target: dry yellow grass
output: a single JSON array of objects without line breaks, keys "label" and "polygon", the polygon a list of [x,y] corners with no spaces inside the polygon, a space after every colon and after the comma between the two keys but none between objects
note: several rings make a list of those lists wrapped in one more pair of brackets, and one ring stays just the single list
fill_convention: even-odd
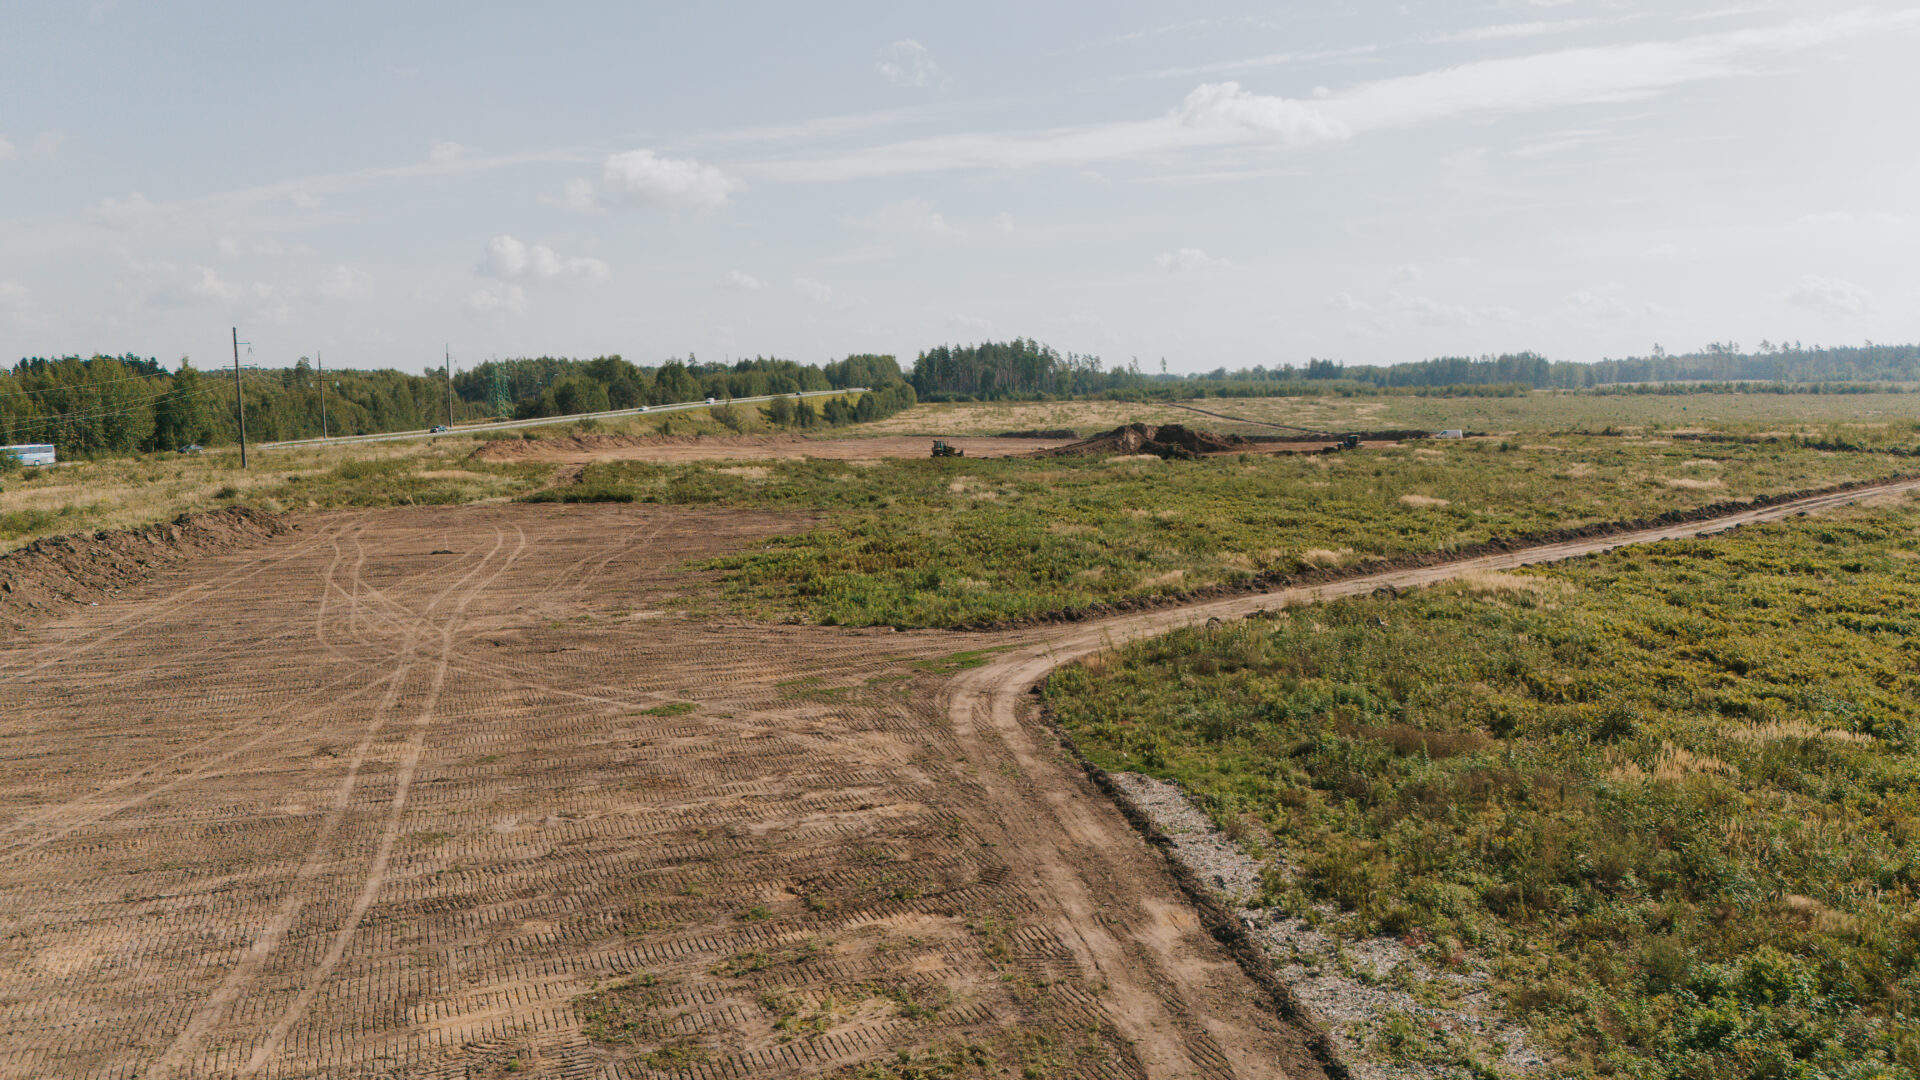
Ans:
[{"label": "dry yellow grass", "polygon": [[1453,578],[1453,586],[1476,594],[1523,593],[1540,596],[1553,596],[1566,595],[1576,590],[1575,586],[1565,580],[1494,571],[1470,571]]},{"label": "dry yellow grass", "polygon": [[1708,490],[1719,489],[1725,486],[1723,481],[1717,478],[1701,479],[1685,477],[1678,478],[1667,478],[1663,481],[1666,486],[1670,488],[1686,490]]},{"label": "dry yellow grass", "polygon": [[1329,567],[1336,566],[1344,562],[1354,554],[1354,550],[1348,546],[1335,550],[1320,548],[1308,549],[1301,553],[1302,560],[1314,567]]},{"label": "dry yellow grass", "polygon": [[1730,737],[1746,741],[1763,742],[1796,739],[1820,739],[1853,744],[1871,744],[1876,741],[1872,736],[1840,729],[1820,726],[1796,719],[1728,728],[1725,733]]},{"label": "dry yellow grass", "polygon": [[1398,501],[1404,505],[1417,508],[1430,508],[1449,506],[1451,500],[1418,494],[1402,494]]},{"label": "dry yellow grass", "polygon": [[[66,462],[28,478],[10,477],[0,483],[0,514],[22,511],[68,514],[57,519],[50,532],[65,532],[138,527],[189,512],[215,509],[239,501],[272,511],[287,509],[258,493],[284,485],[291,478],[325,471],[348,460],[447,459],[451,447],[456,462],[477,444],[472,440],[399,442],[253,452],[250,470],[240,471],[238,449],[219,449],[192,456],[165,454]],[[31,542],[32,536],[0,540],[0,553]],[[450,479],[499,479],[458,469],[440,470],[461,475]]]}]

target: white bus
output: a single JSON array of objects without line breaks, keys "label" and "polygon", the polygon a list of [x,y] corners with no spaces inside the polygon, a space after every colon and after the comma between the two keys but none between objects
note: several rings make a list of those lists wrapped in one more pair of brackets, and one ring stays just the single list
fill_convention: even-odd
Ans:
[{"label": "white bus", "polygon": [[51,444],[17,444],[0,447],[0,455],[7,455],[15,457],[24,465],[37,466],[54,464],[56,460],[55,446]]}]

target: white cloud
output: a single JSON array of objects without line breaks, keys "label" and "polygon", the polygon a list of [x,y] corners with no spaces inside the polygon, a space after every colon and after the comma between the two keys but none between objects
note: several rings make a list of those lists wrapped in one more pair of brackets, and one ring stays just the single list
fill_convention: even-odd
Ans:
[{"label": "white cloud", "polygon": [[1233,81],[1214,84],[1203,84],[1188,94],[1178,115],[1181,124],[1188,127],[1238,131],[1291,144],[1297,144],[1346,138],[1352,133],[1345,124],[1328,116],[1317,107],[1301,101],[1250,93]]},{"label": "white cloud", "polygon": [[[599,194],[608,202],[618,204],[648,203],[713,208],[726,204],[730,193],[741,188],[740,182],[718,169],[693,160],[661,157],[650,150],[640,149],[609,156],[603,166]],[[569,186],[570,200],[579,192],[578,188]]]},{"label": "white cloud", "polygon": [[813,159],[783,161],[768,167],[769,174],[796,180],[861,179],[956,169],[1087,165],[1205,148],[1264,142],[1298,145],[1348,138],[1368,131],[1437,123],[1488,114],[1529,112],[1646,99],[1683,84],[1763,73],[1769,60],[1838,42],[1920,28],[1920,10],[1896,12],[1862,9],[1836,15],[1677,40],[1583,47],[1469,63],[1411,75],[1368,82],[1308,100],[1257,94],[1229,81],[1197,86],[1178,107],[1157,118],[1018,132],[976,132],[910,140]]},{"label": "white cloud", "polygon": [[762,289],[763,284],[760,280],[738,269],[732,269],[727,272],[722,279],[722,284],[728,287],[738,289],[750,291]]},{"label": "white cloud", "polygon": [[893,43],[881,51],[876,70],[896,86],[927,86],[939,72],[926,47],[911,39],[904,39]]},{"label": "white cloud", "polygon": [[1791,303],[1837,317],[1857,316],[1871,305],[1871,295],[1861,287],[1845,280],[1815,275],[1803,277],[1784,294],[1784,299]]},{"label": "white cloud", "polygon": [[338,265],[328,270],[313,291],[318,295],[327,299],[342,300],[360,299],[370,294],[372,281],[371,275],[354,267],[343,265]]},{"label": "white cloud", "polygon": [[437,139],[431,141],[429,145],[428,160],[433,163],[442,164],[449,163],[457,160],[467,153],[468,149],[460,144],[450,140]]},{"label": "white cloud", "polygon": [[504,282],[500,282],[475,291],[466,298],[464,306],[472,316],[486,316],[507,314],[518,315],[524,314],[527,309],[526,295],[521,285]]},{"label": "white cloud", "polygon": [[31,296],[27,287],[15,281],[7,280],[0,280],[0,308],[18,311],[31,305]]},{"label": "white cloud", "polygon": [[1402,264],[1394,271],[1393,278],[1394,282],[1417,282],[1424,276],[1423,271],[1415,264]]},{"label": "white cloud", "polygon": [[1892,13],[1863,9],[1822,18],[1792,21],[1769,27],[1669,41],[1585,47],[1473,63],[1361,85],[1324,103],[1333,116],[1360,130],[1417,124],[1481,113],[1535,111],[1567,106],[1643,99],[1680,84],[1749,74],[1765,55],[1795,52],[1838,41],[1920,26],[1920,11]]},{"label": "white cloud", "polygon": [[871,215],[853,223],[864,227],[892,233],[913,233],[933,235],[958,235],[961,230],[947,222],[926,199],[914,197],[887,204]]},{"label": "white cloud", "polygon": [[597,194],[593,182],[584,178],[575,178],[567,182],[563,188],[562,204],[571,209],[584,210],[598,206]]},{"label": "white cloud", "polygon": [[1181,150],[1264,142],[1295,144],[1346,137],[1346,128],[1303,102],[1248,93],[1234,82],[1197,86],[1178,107],[1156,118],[1024,132],[955,134],[901,142],[823,158],[781,161],[767,172],[784,180],[839,180],[884,177],[962,168],[1018,168],[1050,165],[1083,166],[1102,161],[1130,159]]},{"label": "white cloud", "polygon": [[1348,311],[1361,309],[1365,306],[1349,293],[1343,291],[1336,294],[1327,300],[1326,307],[1330,310],[1344,310]]},{"label": "white cloud", "polygon": [[112,227],[127,229],[136,228],[153,219],[159,211],[157,207],[141,193],[136,191],[123,198],[105,197],[91,208],[92,215],[98,220]]},{"label": "white cloud", "polygon": [[835,298],[835,291],[829,286],[816,280],[802,277],[794,280],[794,288],[800,295],[816,303],[824,305],[831,304]]},{"label": "white cloud", "polygon": [[610,267],[604,261],[589,257],[562,257],[546,245],[528,245],[509,235],[495,236],[489,243],[487,255],[481,266],[481,272],[505,281],[528,280],[585,286],[598,285],[610,276]]},{"label": "white cloud", "polygon": [[1190,271],[1225,266],[1229,263],[1223,259],[1216,258],[1197,248],[1186,247],[1173,251],[1163,252],[1155,256],[1153,262],[1161,269],[1168,272]]},{"label": "white cloud", "polygon": [[1017,230],[1011,215],[1003,212],[995,216],[993,220],[993,226],[996,231],[1002,234],[1012,234]]},{"label": "white cloud", "polygon": [[57,155],[60,144],[64,141],[65,137],[62,133],[51,131],[39,133],[24,149],[0,134],[0,161],[20,160],[37,161],[53,161]]},{"label": "white cloud", "polygon": [[1463,306],[1448,304],[1425,295],[1410,296],[1397,293],[1388,293],[1389,306],[1394,310],[1402,313],[1419,323],[1435,326],[1454,326],[1469,325],[1477,321],[1474,312]]},{"label": "white cloud", "polygon": [[1623,318],[1633,313],[1631,306],[1608,291],[1589,289],[1572,292],[1566,299],[1567,305],[1580,313],[1596,319],[1611,320]]}]

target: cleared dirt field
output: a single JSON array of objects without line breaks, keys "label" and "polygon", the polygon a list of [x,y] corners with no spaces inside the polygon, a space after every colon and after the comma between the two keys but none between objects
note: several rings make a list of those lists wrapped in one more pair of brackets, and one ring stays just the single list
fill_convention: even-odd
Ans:
[{"label": "cleared dirt field", "polygon": [[620,506],[427,509],[310,516],[295,535],[206,560],[9,642],[0,658],[0,1075],[15,1077],[803,1076],[895,1062],[903,1049],[966,1069],[970,1045],[994,1073],[1115,1077],[1323,1076],[1301,1026],[1211,936],[1165,866],[1036,719],[1023,688],[1062,662],[1172,625],[1726,528],[1919,487],[1904,481],[1691,523],[1022,634],[891,633],[691,619],[666,602],[711,586],[680,563],[800,524],[776,515]]},{"label": "cleared dirt field", "polygon": [[[853,460],[892,458],[929,458],[933,437],[891,436],[864,438],[810,439],[797,436],[728,436],[696,439],[658,436],[584,436],[531,440],[498,440],[483,444],[474,454],[490,461],[532,461],[576,464],[620,460],[667,462],[794,459]],[[983,437],[976,436],[947,439],[971,457],[1007,457],[1065,445],[1075,440]]]},{"label": "cleared dirt field", "polygon": [[985,724],[955,721],[950,653],[1038,639],[763,626],[680,618],[663,601],[710,584],[676,566],[797,524],[791,517],[630,507],[493,507],[312,515],[295,534],[245,553],[215,556],[13,640],[0,653],[0,1068],[8,1077],[816,1076],[908,1051],[978,1044],[1000,1068],[1051,1076],[1317,1076],[1307,1039],[1206,932],[1153,851],[1083,777],[1027,708]]}]

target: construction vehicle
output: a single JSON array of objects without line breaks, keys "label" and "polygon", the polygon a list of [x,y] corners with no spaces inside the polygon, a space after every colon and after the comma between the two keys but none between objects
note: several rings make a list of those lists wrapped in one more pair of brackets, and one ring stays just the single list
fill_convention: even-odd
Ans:
[{"label": "construction vehicle", "polygon": [[934,440],[931,454],[932,458],[964,457],[964,450],[954,446],[943,440]]}]

